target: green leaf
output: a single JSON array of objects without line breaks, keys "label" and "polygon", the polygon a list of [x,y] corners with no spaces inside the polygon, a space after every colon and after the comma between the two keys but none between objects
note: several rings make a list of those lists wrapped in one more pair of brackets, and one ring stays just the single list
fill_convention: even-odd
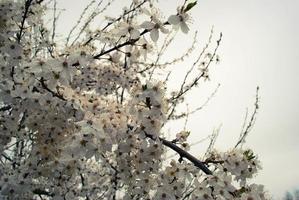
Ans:
[{"label": "green leaf", "polygon": [[192,2],[188,4],[184,10],[184,12],[187,12],[193,8],[197,3],[197,1],[193,2]]},{"label": "green leaf", "polygon": [[249,160],[249,161],[255,158],[254,154],[251,150],[247,150],[243,153],[247,160]]}]

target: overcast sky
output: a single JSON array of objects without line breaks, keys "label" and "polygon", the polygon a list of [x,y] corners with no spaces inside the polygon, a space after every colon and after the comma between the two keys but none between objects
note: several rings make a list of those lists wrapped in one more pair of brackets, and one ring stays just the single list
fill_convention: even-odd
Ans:
[{"label": "overcast sky", "polygon": [[[204,109],[190,117],[188,127],[192,132],[192,140],[197,141],[212,133],[213,129],[222,125],[219,137],[216,143],[216,147],[225,150],[232,147],[237,141],[247,108],[251,111],[255,100],[255,86],[260,86],[260,108],[255,126],[247,139],[246,147],[254,149],[262,161],[263,169],[254,181],[265,185],[275,199],[280,199],[286,190],[292,190],[299,186],[299,172],[298,168],[299,160],[299,93],[298,82],[299,68],[298,64],[299,54],[299,28],[298,24],[299,14],[299,0],[199,0],[197,5],[192,11],[193,23],[190,27],[192,31],[199,30],[199,46],[203,45],[207,40],[211,27],[214,26],[215,41],[219,33],[223,32],[223,40],[219,52],[221,59],[221,64],[211,67],[211,81],[203,83],[188,99],[190,106],[201,105],[220,82],[221,85],[216,95]],[[66,33],[77,18],[87,1],[59,0],[58,7],[70,10],[60,16],[65,22],[58,24],[58,30]],[[170,50],[169,55],[178,55],[178,49],[187,49],[190,45],[192,32],[187,36],[181,33],[177,34],[180,41],[176,43],[177,47]],[[174,14],[178,0],[160,0],[160,6],[166,17],[170,14]],[[192,152],[199,155],[208,144],[202,143],[193,147]],[[119,0],[109,13],[118,13],[125,1]],[[171,77],[178,81],[179,70]],[[173,128],[178,129],[183,126]]]},{"label": "overcast sky", "polygon": [[298,64],[299,52],[299,11],[299,0],[201,0],[194,16],[197,26],[201,30],[214,24],[216,30],[223,32],[224,37],[220,53],[223,61],[215,70],[215,77],[211,79],[222,84],[217,96],[207,108],[206,116],[213,115],[216,122],[223,122],[223,127],[217,145],[226,139],[230,140],[240,127],[244,113],[244,107],[250,106],[254,100],[254,89],[255,85],[260,85],[261,106],[255,126],[247,139],[247,146],[252,147],[260,156],[264,167],[259,176],[256,180],[266,186],[277,199],[287,190],[292,190],[295,186],[299,187],[299,172],[298,168],[299,160],[299,106],[299,89],[298,80],[299,68]]}]

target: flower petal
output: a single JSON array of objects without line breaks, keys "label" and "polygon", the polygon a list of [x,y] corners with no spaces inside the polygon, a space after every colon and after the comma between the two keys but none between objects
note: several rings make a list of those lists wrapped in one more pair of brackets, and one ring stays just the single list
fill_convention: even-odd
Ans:
[{"label": "flower petal", "polygon": [[130,31],[130,33],[131,39],[135,39],[139,38],[140,34],[140,32],[138,30],[134,29]]},{"label": "flower petal", "polygon": [[151,16],[151,14],[149,10],[145,8],[141,8],[142,13],[144,13],[146,15]]},{"label": "flower petal", "polygon": [[180,25],[182,32],[186,34],[188,33],[189,29],[186,23],[185,22],[181,22]]},{"label": "flower petal", "polygon": [[180,21],[180,17],[176,15],[172,15],[168,18],[168,22],[173,25],[177,25]]},{"label": "flower petal", "polygon": [[126,28],[125,28],[118,30],[118,31],[116,35],[119,36],[124,36],[128,33],[128,29]]},{"label": "flower petal", "polygon": [[157,42],[157,41],[159,37],[159,33],[158,29],[152,29],[151,33],[150,31],[150,36],[152,40],[152,41]]},{"label": "flower petal", "polygon": [[161,25],[160,30],[161,32],[165,34],[169,33],[169,30],[165,28],[162,26]]},{"label": "flower petal", "polygon": [[141,28],[148,29],[153,29],[155,25],[154,23],[148,21],[144,21],[140,26]]}]

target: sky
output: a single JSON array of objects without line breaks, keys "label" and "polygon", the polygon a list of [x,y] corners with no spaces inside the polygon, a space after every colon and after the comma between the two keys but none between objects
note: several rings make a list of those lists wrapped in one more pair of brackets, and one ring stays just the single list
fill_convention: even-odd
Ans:
[{"label": "sky", "polygon": [[[260,107],[255,125],[246,140],[244,147],[252,148],[258,155],[262,163],[263,169],[253,182],[264,184],[274,199],[281,199],[286,190],[292,190],[299,187],[299,170],[297,170],[299,162],[299,123],[299,92],[298,83],[299,67],[297,63],[299,56],[299,28],[298,24],[299,14],[299,0],[198,0],[198,4],[192,11],[193,22],[190,26],[191,31],[188,36],[178,32],[178,41],[175,45],[167,54],[165,60],[181,54],[180,49],[187,49],[190,45],[194,31],[198,30],[198,44],[200,49],[207,41],[212,26],[214,29],[214,44],[220,32],[223,32],[223,39],[218,52],[221,58],[220,64],[212,66],[210,71],[211,81],[201,82],[198,89],[194,90],[187,98],[190,108],[200,106],[219,84],[221,85],[216,94],[203,109],[190,117],[186,127],[192,132],[191,141],[199,141],[212,133],[215,128],[221,127],[218,139],[215,144],[217,148],[225,151],[235,145],[241,130],[247,107],[250,115],[254,106],[256,86],[260,86]],[[59,0],[58,7],[67,9],[61,16],[63,23],[58,23],[58,32],[64,33],[68,32],[77,19],[87,1]],[[183,1],[175,0],[160,0],[159,6],[166,17],[176,12],[176,5]],[[188,62],[182,66],[176,66],[172,75],[173,85],[180,80],[182,70],[187,69]],[[192,153],[199,157],[208,144],[204,142],[191,147]],[[119,12],[127,0],[116,1],[112,10],[107,10],[107,15]],[[183,125],[178,125],[169,131],[173,131],[181,129]],[[189,62],[196,57],[189,57]]]},{"label": "sky", "polygon": [[255,180],[266,185],[275,198],[280,199],[285,190],[290,190],[299,185],[299,173],[298,169],[299,159],[299,130],[298,126],[299,118],[299,109],[297,105],[299,101],[299,94],[298,81],[299,67],[296,61],[299,57],[299,37],[298,15],[299,1],[293,0],[282,1],[278,0],[201,0],[194,16],[196,27],[207,27],[214,25],[215,29],[223,32],[224,37],[220,52],[222,59],[220,66],[215,69],[215,77],[211,79],[222,84],[217,96],[207,108],[205,116],[210,115],[215,121],[223,124],[217,145],[224,146],[218,143],[234,138],[244,118],[244,108],[253,105],[254,99],[254,88],[260,85],[260,108],[255,126],[247,140],[246,146],[253,148],[262,161],[263,169]]}]

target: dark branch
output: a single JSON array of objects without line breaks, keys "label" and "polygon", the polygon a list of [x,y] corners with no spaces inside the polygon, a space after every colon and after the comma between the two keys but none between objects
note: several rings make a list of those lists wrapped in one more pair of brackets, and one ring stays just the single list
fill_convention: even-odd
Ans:
[{"label": "dark branch", "polygon": [[44,190],[38,189],[36,189],[32,191],[34,194],[39,195],[43,195],[52,197],[55,195],[52,193],[48,192]]},{"label": "dark branch", "polygon": [[[131,39],[121,44],[115,46],[105,51],[103,51],[100,53],[92,57],[95,59],[99,59],[102,56],[111,52],[117,50],[122,47],[129,45],[132,45],[136,43],[141,37],[140,37],[136,39]],[[144,30],[141,34],[140,32],[140,36],[141,36],[151,31],[151,29],[148,29]],[[169,23],[167,22],[165,22],[164,25],[169,25]]]},{"label": "dark branch", "polygon": [[29,11],[29,9],[33,0],[26,0],[25,3],[25,8],[24,15],[23,15],[21,24],[19,33],[17,35],[17,41],[20,43],[22,36],[25,24],[26,19]]},{"label": "dark branch", "polygon": [[[205,164],[186,151],[179,147],[175,144],[170,141],[167,140],[159,137],[159,139],[162,143],[164,145],[170,148],[178,153],[181,158],[185,158],[189,160],[191,162],[197,167],[202,170],[205,174],[212,175],[212,173]],[[149,134],[144,131],[144,132],[146,136],[147,137],[153,140],[155,140],[154,136],[153,136]]]},{"label": "dark branch", "polygon": [[67,100],[63,97],[64,96],[60,94],[56,92],[55,92],[48,88],[48,86],[47,86],[43,77],[42,76],[40,80],[39,80],[43,88],[52,94],[53,96],[58,98],[64,101],[65,101]]},{"label": "dark branch", "polygon": [[12,108],[11,105],[6,105],[2,107],[0,107],[0,111],[3,112],[4,112],[11,109]]},{"label": "dark branch", "polygon": [[[132,45],[138,41],[139,39],[139,38],[137,39],[131,39],[121,44],[117,45],[114,47],[102,52],[98,54],[93,57],[95,59],[97,59],[104,55],[116,50],[120,48],[128,45]],[[145,34],[145,33],[150,31],[146,30],[139,35],[141,35]]]}]

